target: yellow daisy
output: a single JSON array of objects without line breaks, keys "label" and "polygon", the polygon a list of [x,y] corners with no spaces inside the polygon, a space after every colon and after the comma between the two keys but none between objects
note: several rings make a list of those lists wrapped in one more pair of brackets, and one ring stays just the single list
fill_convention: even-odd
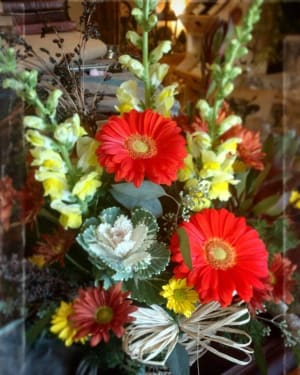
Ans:
[{"label": "yellow daisy", "polygon": [[191,286],[187,286],[186,279],[179,279],[171,278],[168,283],[162,287],[163,291],[159,294],[167,299],[167,308],[175,312],[183,315],[188,318],[196,308],[195,304],[198,302],[198,295],[196,291]]},{"label": "yellow daisy", "polygon": [[79,339],[74,338],[77,332],[76,328],[73,328],[72,323],[69,319],[69,317],[73,312],[72,303],[67,303],[62,301],[60,305],[56,310],[56,311],[52,317],[50,331],[58,336],[64,342],[66,346],[70,346],[74,343],[80,342],[83,343],[87,340],[87,336]]}]

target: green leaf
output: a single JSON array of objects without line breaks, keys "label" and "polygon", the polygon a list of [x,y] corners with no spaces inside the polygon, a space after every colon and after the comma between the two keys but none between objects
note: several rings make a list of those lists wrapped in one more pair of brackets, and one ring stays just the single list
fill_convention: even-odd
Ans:
[{"label": "green leaf", "polygon": [[177,343],[174,349],[167,360],[166,364],[171,371],[172,375],[189,375],[189,357],[187,352],[183,346],[183,345]]},{"label": "green leaf", "polygon": [[36,320],[26,332],[26,334],[27,342],[30,344],[34,343],[44,330],[48,330],[52,315],[53,315],[54,311],[54,309],[50,309],[44,317],[39,320]]},{"label": "green leaf", "polygon": [[162,305],[166,300],[159,294],[162,290],[162,286],[167,283],[171,276],[169,273],[165,272],[157,276],[153,277],[149,280],[145,280],[133,279],[124,282],[124,285],[127,290],[131,291],[131,297],[139,301],[150,305],[153,304],[157,304]]},{"label": "green leaf", "polygon": [[257,215],[268,213],[268,210],[272,208],[273,206],[277,204],[280,198],[280,195],[277,193],[262,200],[253,207],[253,212],[256,216]]},{"label": "green leaf", "polygon": [[249,194],[254,195],[258,192],[264,181],[268,175],[272,166],[269,162],[267,165],[266,163],[264,169],[260,174],[259,172],[258,176],[256,171],[252,171],[253,173],[250,172],[248,176],[249,176],[249,179],[247,181],[247,185],[249,186],[248,190]]},{"label": "green leaf", "polygon": [[260,371],[260,374],[262,375],[266,375],[268,374],[267,367],[266,359],[265,358],[261,343],[258,343],[254,342],[254,355],[256,363]]},{"label": "green leaf", "polygon": [[179,247],[185,263],[190,270],[192,269],[192,264],[191,253],[190,249],[189,240],[186,232],[184,228],[180,227],[176,229],[176,231],[179,237]]}]

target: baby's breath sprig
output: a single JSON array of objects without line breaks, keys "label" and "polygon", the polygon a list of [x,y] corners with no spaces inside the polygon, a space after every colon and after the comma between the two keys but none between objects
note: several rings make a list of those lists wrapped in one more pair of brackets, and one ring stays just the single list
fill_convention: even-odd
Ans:
[{"label": "baby's breath sprig", "polygon": [[[216,126],[216,122],[220,110],[226,97],[230,95],[234,89],[234,85],[233,81],[242,73],[242,69],[236,65],[239,59],[246,55],[248,51],[246,44],[251,40],[252,36],[253,27],[260,17],[260,10],[263,0],[253,0],[243,21],[243,23],[235,28],[235,37],[230,41],[228,46],[225,50],[224,59],[224,63],[216,63],[211,65],[211,83],[207,95],[207,100],[202,99],[198,101],[197,106],[201,113],[202,118],[208,123],[209,133],[213,142],[220,136],[219,131],[220,129]],[[212,101],[211,105],[208,103]]]}]

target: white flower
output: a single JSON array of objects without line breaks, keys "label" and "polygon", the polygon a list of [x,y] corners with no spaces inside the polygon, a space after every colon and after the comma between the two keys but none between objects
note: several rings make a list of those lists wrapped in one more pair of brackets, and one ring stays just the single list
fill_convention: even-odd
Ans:
[{"label": "white flower", "polygon": [[90,260],[101,272],[104,278],[105,271],[109,268],[109,277],[116,281],[123,280],[135,279],[135,281],[149,279],[153,274],[158,274],[165,269],[169,261],[169,252],[165,245],[157,240],[158,225],[154,216],[149,212],[141,208],[136,208],[132,210],[130,219],[124,215],[118,207],[111,207],[102,211],[98,218],[89,218],[86,222],[86,229],[77,236],[77,241],[90,256]]},{"label": "white flower", "polygon": [[153,236],[149,236],[147,226],[143,224],[138,224],[135,228],[129,219],[123,215],[120,215],[113,225],[107,223],[103,223],[98,226],[95,231],[96,243],[90,245],[90,250],[95,256],[100,257],[109,264],[113,268],[120,268],[120,263],[121,261],[124,268],[129,270],[134,268],[142,263],[145,265],[149,264],[151,258],[147,250],[154,240]]}]

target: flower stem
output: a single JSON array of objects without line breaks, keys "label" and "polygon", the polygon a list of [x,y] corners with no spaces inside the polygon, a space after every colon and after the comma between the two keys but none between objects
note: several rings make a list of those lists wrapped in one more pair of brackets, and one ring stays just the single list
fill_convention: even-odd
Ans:
[{"label": "flower stem", "polygon": [[[151,89],[149,75],[149,61],[148,57],[149,53],[149,41],[148,36],[149,38],[149,32],[147,31],[146,30],[144,25],[143,30],[143,43],[142,54],[144,70],[144,79],[145,101],[145,108],[149,108],[150,107],[151,95]],[[143,10],[144,22],[147,18],[148,20],[149,12],[149,0],[144,0],[143,6]]]},{"label": "flower stem", "polygon": [[66,252],[65,257],[66,259],[80,270],[84,273],[90,275],[90,272],[82,266],[73,258],[67,253]]}]

